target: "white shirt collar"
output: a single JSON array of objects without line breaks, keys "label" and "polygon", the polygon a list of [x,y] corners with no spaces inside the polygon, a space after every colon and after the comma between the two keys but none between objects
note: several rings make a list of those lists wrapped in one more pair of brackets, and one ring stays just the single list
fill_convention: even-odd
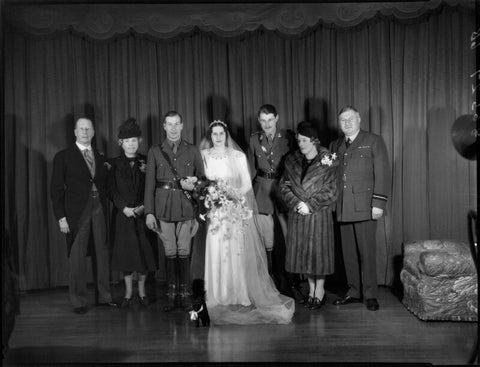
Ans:
[{"label": "white shirt collar", "polygon": [[91,145],[90,145],[87,147],[83,146],[85,145],[79,144],[77,141],[76,143],[77,147],[83,152],[85,149],[92,150]]},{"label": "white shirt collar", "polygon": [[347,137],[345,137],[345,142],[347,139],[351,139],[350,140],[352,143],[356,138],[358,135],[360,131],[360,129],[357,133],[351,136]]}]

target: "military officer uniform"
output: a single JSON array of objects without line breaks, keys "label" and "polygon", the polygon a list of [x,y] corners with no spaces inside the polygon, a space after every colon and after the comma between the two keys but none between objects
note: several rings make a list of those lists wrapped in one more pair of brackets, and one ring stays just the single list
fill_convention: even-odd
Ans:
[{"label": "military officer uniform", "polygon": [[336,206],[336,216],[340,226],[343,253],[348,285],[347,296],[357,299],[363,298],[368,299],[377,299],[376,246],[376,235],[377,221],[372,219],[372,207],[380,208],[385,211],[390,187],[390,171],[386,147],[382,138],[375,134],[360,130],[354,141],[348,144],[343,136],[331,144],[331,151],[337,153],[340,162],[338,186],[339,195]]},{"label": "military officer uniform", "polygon": [[280,198],[278,183],[283,171],[285,157],[291,150],[294,138],[293,132],[283,129],[277,129],[273,137],[268,137],[264,131],[259,131],[252,134],[249,143],[248,155],[251,172],[254,178],[253,187],[257,202],[259,215],[255,218],[266,249],[269,263],[269,272],[272,273],[272,265],[271,254],[274,247],[274,214],[278,219],[284,238],[286,238],[287,225],[286,216],[286,209]]},{"label": "military officer uniform", "polygon": [[165,251],[167,280],[169,289],[167,294],[171,305],[180,295],[180,303],[188,299],[189,270],[190,266],[189,261],[191,250],[191,239],[198,229],[193,202],[188,192],[183,191],[180,185],[180,179],[189,176],[204,177],[204,169],[200,153],[197,147],[181,139],[175,143],[165,140],[162,144],[154,146],[148,151],[144,202],[146,215],[154,214],[160,224],[158,233],[163,243]]}]

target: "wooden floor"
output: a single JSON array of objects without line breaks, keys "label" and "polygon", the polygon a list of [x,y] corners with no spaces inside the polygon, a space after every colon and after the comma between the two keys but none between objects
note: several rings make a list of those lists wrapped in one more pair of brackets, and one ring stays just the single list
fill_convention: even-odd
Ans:
[{"label": "wooden floor", "polygon": [[[376,312],[368,311],[362,303],[338,307],[331,304],[336,295],[328,293],[328,304],[318,311],[309,311],[298,305],[292,323],[287,325],[221,326],[197,329],[189,322],[188,313],[181,311],[166,313],[162,310],[164,302],[161,284],[151,283],[148,290],[149,296],[158,298],[147,309],[141,309],[137,303],[130,309],[121,309],[93,307],[85,315],[77,315],[72,312],[66,288],[28,293],[21,296],[21,313],[16,317],[14,329],[10,338],[6,365],[42,363],[144,363],[167,362],[339,362],[426,363],[452,365],[467,364],[477,332],[477,323],[453,322],[424,322],[419,320],[408,311],[388,288],[380,288],[380,310]],[[113,285],[114,298],[122,298],[123,285]]]}]

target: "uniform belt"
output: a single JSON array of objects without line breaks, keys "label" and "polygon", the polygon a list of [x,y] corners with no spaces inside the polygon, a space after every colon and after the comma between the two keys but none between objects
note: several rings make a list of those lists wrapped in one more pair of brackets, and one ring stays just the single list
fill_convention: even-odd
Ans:
[{"label": "uniform belt", "polygon": [[259,170],[257,173],[257,176],[268,179],[276,179],[280,178],[280,175],[276,172],[267,172]]},{"label": "uniform belt", "polygon": [[91,197],[95,198],[95,197],[99,196],[99,194],[97,190],[92,190],[91,193]]},{"label": "uniform belt", "polygon": [[157,181],[156,184],[156,188],[163,189],[169,189],[173,190],[178,189],[178,190],[182,189],[180,185],[177,181]]}]

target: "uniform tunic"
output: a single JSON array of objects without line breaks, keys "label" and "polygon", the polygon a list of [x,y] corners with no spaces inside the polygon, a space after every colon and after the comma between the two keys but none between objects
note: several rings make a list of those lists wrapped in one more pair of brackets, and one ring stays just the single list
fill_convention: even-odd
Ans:
[{"label": "uniform tunic", "polygon": [[[289,210],[288,215],[287,250],[285,267],[288,272],[315,275],[326,275],[334,272],[334,242],[332,210],[337,196],[337,174],[338,160],[329,166],[321,162],[322,158],[329,155],[328,149],[320,148],[319,154],[312,160],[302,181],[302,162],[305,156],[298,151],[287,156],[285,163],[285,170],[280,183],[280,190],[283,198]],[[300,215],[295,210],[296,206],[303,201],[308,205],[312,214]]]},{"label": "uniform tunic", "polygon": [[180,177],[193,176],[204,177],[204,169],[200,153],[197,147],[181,139],[176,154],[174,154],[169,144],[165,140],[162,144],[151,147],[148,153],[145,192],[145,214],[154,214],[157,219],[169,222],[175,222],[191,220],[195,218],[194,207],[192,202],[181,189],[169,189],[157,187],[157,183],[171,182],[175,181],[175,177],[168,163],[162,153],[163,150],[168,156],[170,161],[176,169]]},{"label": "uniform tunic", "polygon": [[126,217],[123,212],[124,207],[134,208],[143,204],[145,181],[145,172],[146,156],[138,154],[136,158],[130,159],[123,154],[111,160],[108,175],[108,193],[114,205],[112,226],[113,240],[112,269],[122,271],[151,271],[155,270],[155,259],[153,254],[151,240],[152,235],[145,225],[145,219],[143,215],[135,218],[131,217]]},{"label": "uniform tunic", "polygon": [[361,130],[348,149],[345,144],[345,139],[341,138],[331,144],[331,150],[339,155],[340,166],[338,180],[339,197],[336,207],[336,214],[339,222],[350,222],[370,220],[372,207],[376,207],[385,210],[389,192],[390,178],[390,171],[387,151],[383,139],[375,134]]},{"label": "uniform tunic", "polygon": [[[284,159],[291,149],[294,136],[292,132],[288,130],[281,129],[276,131],[272,145],[268,141],[265,132],[261,131],[253,133],[250,137],[248,155],[251,172],[251,176],[254,177],[253,187],[257,202],[258,208],[260,214],[273,214],[275,207],[279,205],[278,181],[282,174],[284,165]],[[261,177],[261,172],[271,174],[274,179]]]}]

